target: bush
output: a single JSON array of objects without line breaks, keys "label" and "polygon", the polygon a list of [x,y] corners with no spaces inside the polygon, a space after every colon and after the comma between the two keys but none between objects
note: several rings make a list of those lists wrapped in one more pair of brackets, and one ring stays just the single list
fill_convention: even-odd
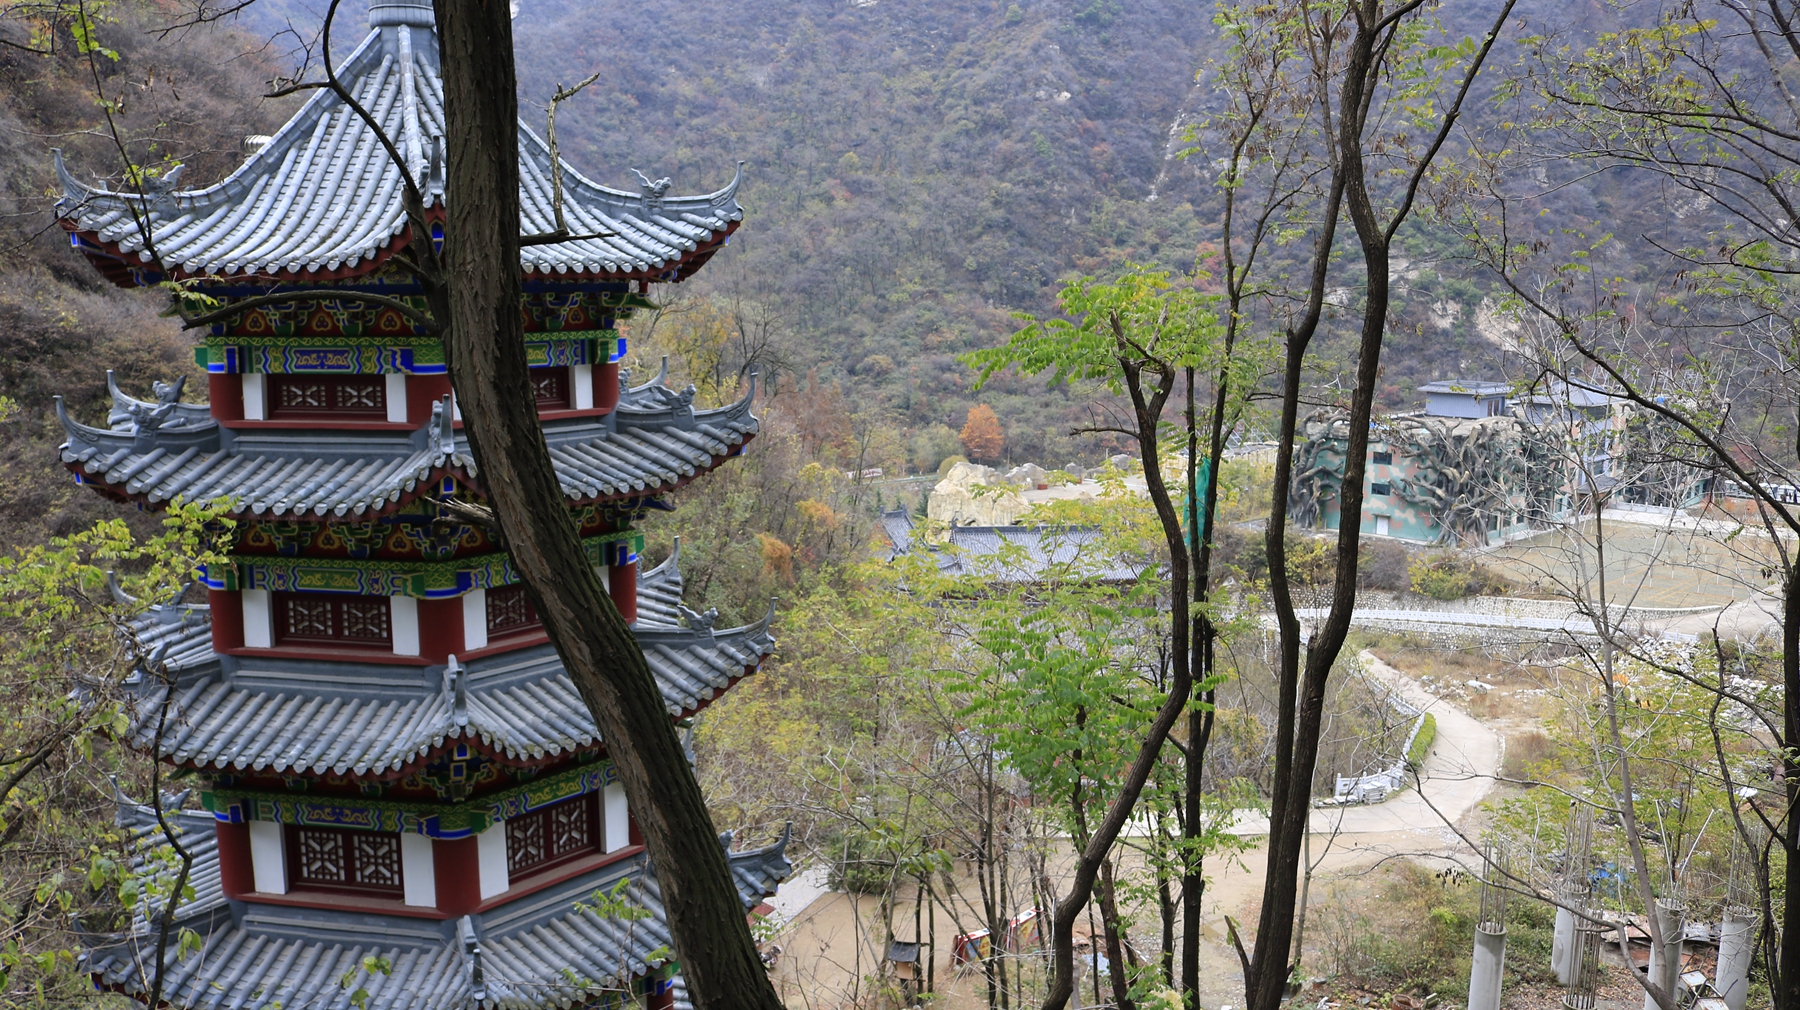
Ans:
[{"label": "bush", "polygon": [[938,466],[937,473],[940,479],[944,478],[955,465],[968,462],[967,458],[959,454],[954,454],[944,458]]},{"label": "bush", "polygon": [[1507,740],[1501,771],[1504,777],[1516,780],[1534,778],[1534,769],[1555,757],[1555,749],[1550,739],[1541,731],[1531,730],[1514,735]]},{"label": "bush", "polygon": [[1423,721],[1405,757],[1408,764],[1415,767],[1422,763],[1435,739],[1436,727],[1435,715],[1427,712],[1423,717]]},{"label": "bush", "polygon": [[1380,540],[1363,541],[1358,564],[1358,584],[1360,588],[1405,592],[1412,586],[1408,552],[1404,546],[1396,542]]},{"label": "bush", "polygon": [[1433,599],[1446,601],[1464,598],[1475,591],[1472,567],[1454,556],[1442,555],[1436,558],[1423,557],[1413,560],[1409,566],[1410,584],[1414,591]]},{"label": "bush", "polygon": [[1342,980],[1365,989],[1434,992],[1450,1000],[1465,997],[1476,908],[1476,890],[1463,875],[1441,875],[1412,862],[1397,861],[1353,883],[1345,882],[1320,909],[1320,939],[1325,967]]}]

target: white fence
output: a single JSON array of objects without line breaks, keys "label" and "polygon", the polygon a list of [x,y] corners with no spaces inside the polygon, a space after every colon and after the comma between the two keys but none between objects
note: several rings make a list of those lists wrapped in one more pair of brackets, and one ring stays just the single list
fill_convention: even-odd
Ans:
[{"label": "white fence", "polygon": [[1424,725],[1425,715],[1413,706],[1396,697],[1390,697],[1389,702],[1395,709],[1415,717],[1412,726],[1396,760],[1387,768],[1370,774],[1351,777],[1336,775],[1333,802],[1346,805],[1383,802],[1390,795],[1405,787],[1407,772],[1406,756],[1411,750]]}]

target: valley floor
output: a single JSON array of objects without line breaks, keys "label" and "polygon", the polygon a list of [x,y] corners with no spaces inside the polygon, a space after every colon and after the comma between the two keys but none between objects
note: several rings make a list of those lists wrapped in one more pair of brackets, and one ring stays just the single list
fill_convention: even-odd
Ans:
[{"label": "valley floor", "polygon": [[[1502,759],[1501,737],[1458,705],[1432,695],[1415,680],[1366,651],[1361,656],[1370,675],[1396,688],[1407,701],[1437,717],[1438,734],[1421,772],[1421,789],[1408,789],[1384,803],[1368,806],[1314,810],[1311,857],[1317,864],[1315,879],[1349,879],[1401,856],[1434,864],[1473,861],[1472,848],[1454,826],[1464,824],[1491,790]],[[874,1005],[865,980],[883,943],[879,899],[822,891],[822,872],[791,883],[777,913],[789,913],[778,942],[784,947],[777,971],[778,986],[788,1006],[822,1010]],[[1266,863],[1265,846],[1259,842],[1228,863],[1217,858],[1209,869],[1202,943],[1202,1002],[1207,1009],[1242,1006],[1242,971],[1227,936],[1226,917],[1246,926],[1255,922]],[[987,1006],[981,974],[952,970],[948,943],[940,943],[935,964],[940,1006],[960,1010]],[[1243,835],[1265,833],[1267,820],[1250,814],[1239,825]],[[1141,911],[1137,935],[1154,932],[1154,910]],[[1086,977],[1079,1006],[1093,1005],[1092,977]],[[900,907],[895,922],[912,922],[911,905]],[[1312,906],[1318,909],[1324,888],[1314,888]],[[940,940],[954,932],[939,918]],[[1110,995],[1103,980],[1101,997]]]}]

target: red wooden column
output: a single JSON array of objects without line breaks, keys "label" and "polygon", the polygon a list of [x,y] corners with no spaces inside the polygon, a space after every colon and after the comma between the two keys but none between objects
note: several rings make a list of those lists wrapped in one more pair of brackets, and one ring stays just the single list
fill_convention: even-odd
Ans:
[{"label": "red wooden column", "polygon": [[605,410],[612,410],[617,407],[619,400],[619,364],[615,362],[594,366],[592,373],[594,386],[593,393],[593,404],[596,409]]},{"label": "red wooden column", "polygon": [[237,899],[255,890],[254,878],[248,822],[230,823],[215,820],[215,831],[222,889],[228,898]]},{"label": "red wooden column", "polygon": [[623,618],[629,623],[637,620],[637,566],[636,561],[621,565],[615,564],[608,567],[609,590],[612,600]]},{"label": "red wooden column", "polygon": [[453,391],[448,375],[407,375],[406,391],[408,423],[415,427],[422,426],[430,422],[434,406]]},{"label": "red wooden column", "polygon": [[244,647],[243,608],[240,592],[208,589],[208,597],[214,649],[220,652]]},{"label": "red wooden column", "polygon": [[242,376],[234,373],[209,373],[208,378],[210,414],[214,419],[221,422],[242,420],[244,411],[243,402]]},{"label": "red wooden column", "polygon": [[433,839],[434,876],[438,910],[453,917],[473,913],[481,902],[478,840],[473,836],[454,840]]},{"label": "red wooden column", "polygon": [[446,662],[450,654],[467,651],[464,639],[463,616],[463,603],[460,596],[446,599],[420,600],[418,604],[420,655],[434,662]]}]

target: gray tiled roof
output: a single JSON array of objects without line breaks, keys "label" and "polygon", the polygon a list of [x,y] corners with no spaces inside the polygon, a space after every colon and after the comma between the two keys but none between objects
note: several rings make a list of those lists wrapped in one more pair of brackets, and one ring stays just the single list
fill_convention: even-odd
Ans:
[{"label": "gray tiled roof", "polygon": [[[477,739],[512,761],[534,761],[590,747],[600,740],[584,702],[549,645],[473,660],[457,675],[438,666],[397,675],[393,667],[235,657],[229,669],[211,650],[209,619],[204,605],[153,606],[133,622],[140,634],[163,637],[142,640],[147,652],[154,642],[171,641],[167,661],[176,681],[158,756],[177,763],[227,772],[248,770],[390,776],[411,768],[449,740]],[[680,606],[681,579],[675,555],[639,580],[640,614],[633,628],[672,716],[690,715],[756,668],[773,650],[773,608],[759,621],[738,628],[711,630],[708,615],[696,615]],[[141,676],[132,683],[139,715],[130,742],[146,751],[156,743],[154,714],[171,688]],[[682,613],[699,626],[677,625]]]},{"label": "gray tiled roof", "polygon": [[[70,418],[59,396],[55,410],[67,434],[60,458],[85,482],[149,504],[228,497],[238,501],[237,514],[300,518],[366,518],[389,511],[431,490],[447,475],[478,485],[478,471],[465,436],[455,432],[438,403],[430,423],[411,433],[223,428],[209,418],[177,426],[97,428]],[[694,411],[689,390],[672,391],[655,383],[629,390],[616,410],[604,416],[544,421],[543,428],[563,493],[578,502],[647,495],[671,490],[716,465],[754,437],[760,425],[749,409],[755,394],[754,378],[744,399],[724,407]]]},{"label": "gray tiled roof", "polygon": [[[408,237],[401,173],[366,122],[333,92],[322,88],[268,142],[225,180],[198,190],[176,190],[177,176],[155,181],[145,196],[115,192],[79,181],[56,154],[56,164],[65,194],[59,210],[90,256],[182,275],[312,282],[367,273]],[[583,176],[563,163],[564,213],[571,234],[608,236],[524,247],[520,264],[529,276],[678,279],[699,266],[743,217],[736,196],[742,170],[718,192],[692,197],[667,197],[668,180],[646,181],[634,191],[610,189]],[[428,208],[441,208],[444,198],[444,101],[438,46],[427,8],[394,3],[372,10],[372,33],[337,70],[349,90],[383,128],[422,187]],[[521,233],[548,233],[555,228],[549,150],[544,141],[520,123]],[[148,218],[157,264],[140,233],[139,216]]]},{"label": "gray tiled roof", "polygon": [[[1036,582],[1053,569],[1056,577],[1077,577],[1109,582],[1136,582],[1145,567],[1099,547],[1101,533],[1090,527],[1016,526],[952,526],[945,528],[943,540],[924,544],[928,556],[945,575],[1005,583]],[[911,552],[916,545],[913,518],[906,509],[883,512],[880,522],[890,543],[886,559]]]},{"label": "gray tiled roof", "polygon": [[[221,884],[214,818],[209,812],[180,809],[189,793],[164,796],[164,816],[194,860],[188,876],[194,895],[180,906],[180,917],[189,920],[209,915],[225,907],[227,901]],[[141,931],[150,916],[160,914],[162,902],[151,897],[171,891],[179,872],[179,863],[166,860],[172,851],[151,805],[134,803],[115,790],[117,805],[116,822],[131,838],[131,870],[134,876],[155,878],[161,886],[141,888],[142,902],[134,912],[134,928]]]},{"label": "gray tiled roof", "polygon": [[[460,1010],[559,1007],[582,1004],[583,991],[569,983],[564,969],[587,981],[617,976],[622,968],[635,977],[662,962],[650,956],[670,942],[666,911],[653,868],[641,853],[483,913],[445,921],[251,904],[230,908],[222,899],[198,897],[222,894],[217,860],[196,861],[193,873],[197,899],[181,908],[177,923],[202,935],[202,949],[182,959],[166,951],[165,997],[169,1006],[210,1010],[308,1007],[349,1010],[351,993],[366,988],[369,1010]],[[83,958],[97,985],[134,995],[146,994],[155,959],[156,932],[140,919],[129,934],[91,938]],[[788,833],[770,845],[727,854],[745,908],[752,908],[772,893],[792,868],[785,854]],[[573,905],[627,878],[626,899],[651,914],[634,922],[603,918]],[[374,956],[390,961],[389,974],[362,972],[363,958]]]}]

